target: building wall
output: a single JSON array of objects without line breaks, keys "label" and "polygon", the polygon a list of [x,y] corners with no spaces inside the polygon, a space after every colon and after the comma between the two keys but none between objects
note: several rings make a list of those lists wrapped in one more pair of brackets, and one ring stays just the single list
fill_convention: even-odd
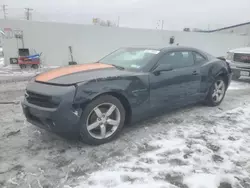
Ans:
[{"label": "building wall", "polygon": [[215,33],[230,33],[242,35],[246,35],[250,36],[250,24],[245,25],[232,28],[220,30],[221,31],[215,31]]},{"label": "building wall", "polygon": [[[121,28],[110,28],[98,26],[69,24],[33,22],[26,21],[0,20],[0,28],[3,29],[5,28],[18,29],[22,30],[24,35],[24,47],[31,49],[35,49],[38,53],[42,52],[42,60],[45,65],[67,65],[70,60],[68,46],[72,46],[75,60],[79,63],[85,63],[95,61],[99,59],[117,48],[127,46],[139,46],[143,45],[160,46],[168,46],[170,37],[175,35],[175,41],[180,45],[196,47],[206,51],[216,56],[223,56],[230,49],[245,46],[249,43],[249,38],[245,36],[240,36],[232,34],[202,33],[152,30]],[[3,42],[6,64],[10,63],[8,58],[17,56],[17,42],[16,38],[10,39],[3,38]],[[21,46],[19,40],[19,49]]]}]

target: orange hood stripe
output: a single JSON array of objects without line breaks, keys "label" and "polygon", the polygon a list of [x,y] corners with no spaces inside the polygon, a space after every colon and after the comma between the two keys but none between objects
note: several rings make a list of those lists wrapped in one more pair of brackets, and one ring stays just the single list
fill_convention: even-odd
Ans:
[{"label": "orange hood stripe", "polygon": [[83,71],[99,69],[114,67],[111,65],[99,63],[90,63],[92,64],[88,64],[74,65],[68,66],[55,69],[52,70],[41,74],[36,77],[36,81],[45,82],[49,81],[56,78],[74,73],[80,72]]}]

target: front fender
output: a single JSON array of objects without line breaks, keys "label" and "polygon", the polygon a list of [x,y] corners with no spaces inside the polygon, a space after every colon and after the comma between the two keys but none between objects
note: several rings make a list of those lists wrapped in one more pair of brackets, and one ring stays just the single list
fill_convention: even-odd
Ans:
[{"label": "front fender", "polygon": [[107,93],[116,93],[122,95],[129,101],[131,108],[134,108],[139,105],[146,102],[149,98],[149,86],[142,81],[137,77],[129,77],[125,78],[115,78],[98,80],[98,81],[94,80],[87,82],[78,84],[74,100],[75,105],[76,104],[80,104],[88,102],[92,100],[98,96]]}]

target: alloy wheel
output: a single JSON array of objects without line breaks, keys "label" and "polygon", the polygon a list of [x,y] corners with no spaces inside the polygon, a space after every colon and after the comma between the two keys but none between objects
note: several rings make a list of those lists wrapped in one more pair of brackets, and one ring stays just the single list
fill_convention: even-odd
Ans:
[{"label": "alloy wheel", "polygon": [[217,80],[214,84],[214,89],[212,94],[212,98],[215,103],[216,103],[220,102],[223,98],[225,93],[225,84],[223,80]]},{"label": "alloy wheel", "polygon": [[87,130],[92,137],[96,139],[104,139],[109,137],[113,135],[116,131],[117,130],[121,120],[121,114],[117,106],[111,103],[102,103],[95,107],[88,115],[86,124],[87,126]]}]

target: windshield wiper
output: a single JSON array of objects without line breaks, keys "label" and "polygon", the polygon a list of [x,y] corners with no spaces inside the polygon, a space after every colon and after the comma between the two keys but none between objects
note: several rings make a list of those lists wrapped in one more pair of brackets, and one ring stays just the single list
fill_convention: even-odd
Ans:
[{"label": "windshield wiper", "polygon": [[113,64],[105,63],[99,61],[96,63],[101,63],[111,65],[118,69],[122,70],[126,69],[124,67],[117,65]]},{"label": "windshield wiper", "polygon": [[113,64],[109,64],[111,65],[118,69],[122,70],[126,69],[124,67]]}]

